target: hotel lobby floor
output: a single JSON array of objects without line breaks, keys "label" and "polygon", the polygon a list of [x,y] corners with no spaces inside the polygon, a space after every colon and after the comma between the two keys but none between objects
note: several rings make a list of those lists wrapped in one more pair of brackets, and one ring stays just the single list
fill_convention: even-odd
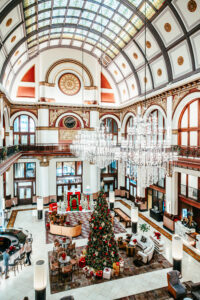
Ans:
[{"label": "hotel lobby floor", "polygon": [[[95,300],[108,300],[114,299],[129,295],[135,294],[163,287],[167,285],[166,273],[171,269],[166,269],[147,273],[113,281],[109,281],[105,283],[72,290],[55,294],[50,294],[49,279],[47,285],[47,300],[59,300],[62,296],[73,295],[76,300]],[[23,300],[23,296],[28,296],[30,300],[34,300],[33,277],[33,265],[19,270],[19,273],[15,276],[10,271],[10,278],[6,280],[0,277],[0,300]],[[44,258],[47,262],[48,251],[52,250],[53,244],[45,244],[45,229],[44,220],[38,221],[32,214],[32,210],[27,210],[25,211],[19,211],[16,218],[15,227],[21,227],[30,231],[33,236],[33,245],[32,262],[40,258]],[[199,282],[200,264],[184,251],[183,258],[183,276],[182,281],[187,281],[191,280],[194,282]],[[171,250],[171,241],[164,236],[162,238],[165,243],[165,251],[164,256],[172,263]],[[76,246],[82,246],[87,244],[87,239],[81,239],[76,241]],[[151,235],[155,229],[151,227],[150,231],[146,234]],[[143,220],[139,219],[140,224],[145,222]],[[132,232],[129,227],[126,232]],[[118,234],[122,236],[126,234]]]}]

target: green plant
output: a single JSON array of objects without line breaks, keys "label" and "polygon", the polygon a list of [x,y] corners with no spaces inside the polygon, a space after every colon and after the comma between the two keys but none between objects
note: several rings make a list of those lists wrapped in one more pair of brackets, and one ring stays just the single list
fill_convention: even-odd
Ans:
[{"label": "green plant", "polygon": [[150,230],[150,226],[144,223],[145,224],[140,224],[139,226],[140,230],[144,233],[144,232],[148,232]]}]

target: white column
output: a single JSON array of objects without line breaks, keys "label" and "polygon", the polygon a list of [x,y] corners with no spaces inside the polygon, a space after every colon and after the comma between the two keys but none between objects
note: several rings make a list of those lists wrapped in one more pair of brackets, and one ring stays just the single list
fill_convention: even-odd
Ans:
[{"label": "white column", "polygon": [[166,211],[171,214],[176,215],[178,214],[178,174],[177,172],[173,172],[172,176],[166,176]]},{"label": "white column", "polygon": [[172,96],[168,96],[167,99],[167,118],[166,122],[167,134],[168,139],[169,137],[170,144],[172,144],[172,125],[171,127],[172,123],[172,112],[173,98]]},{"label": "white column", "polygon": [[99,127],[100,123],[99,122],[99,112],[97,111],[90,111],[90,128],[92,128]]},{"label": "white column", "polygon": [[13,179],[13,165],[12,165],[9,170],[9,171],[6,172],[6,196],[11,195],[11,198],[13,198],[13,192],[14,188]]},{"label": "white column", "polygon": [[123,164],[119,161],[118,162],[118,188],[119,190],[121,186],[124,187],[125,185],[125,172]]},{"label": "white column", "polygon": [[39,165],[37,169],[36,186],[37,192],[37,196],[43,197],[44,200],[44,204],[49,202],[49,167],[47,166],[41,166]]},{"label": "white column", "polygon": [[[89,163],[85,161],[83,163],[83,191],[84,193],[86,188],[89,184],[91,192],[91,193],[95,193],[99,191],[100,189],[100,170],[96,165],[92,165]],[[99,112],[97,111],[90,111],[90,127],[93,128],[99,127],[100,123],[99,122]]]},{"label": "white column", "polygon": [[4,196],[3,189],[3,176],[0,176],[0,211],[2,208],[2,200]]},{"label": "white column", "polygon": [[2,135],[3,121],[3,99],[0,95],[0,146],[1,148],[3,144]]},{"label": "white column", "polygon": [[89,186],[91,191],[91,193],[95,193],[99,191],[100,189],[100,169],[95,165],[91,165],[89,162],[85,161],[83,163],[83,193],[85,193],[87,186]]}]

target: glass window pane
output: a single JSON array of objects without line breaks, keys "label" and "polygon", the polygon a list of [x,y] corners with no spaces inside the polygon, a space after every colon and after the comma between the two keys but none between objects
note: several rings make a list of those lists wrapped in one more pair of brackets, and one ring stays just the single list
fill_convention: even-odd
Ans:
[{"label": "glass window pane", "polygon": [[57,162],[56,173],[57,176],[62,176],[62,162]]},{"label": "glass window pane", "polygon": [[23,188],[19,188],[19,199],[24,199],[25,197],[25,189]]},{"label": "glass window pane", "polygon": [[35,177],[35,163],[26,163],[26,177],[29,178]]},{"label": "glass window pane", "polygon": [[116,121],[113,121],[114,129],[113,127],[113,132],[116,133],[118,132],[118,127]]},{"label": "glass window pane", "polygon": [[18,145],[19,143],[19,135],[14,135],[14,145]]},{"label": "glass window pane", "polygon": [[30,135],[30,143],[31,145],[35,143],[35,135]]},{"label": "glass window pane", "polygon": [[186,109],[183,115],[181,123],[181,128],[188,128],[188,109]]},{"label": "glass window pane", "polygon": [[198,187],[198,177],[190,175],[188,175],[188,186],[192,187],[197,189]]},{"label": "glass window pane", "polygon": [[28,132],[28,116],[25,115],[21,115],[20,118],[20,131],[23,132]]},{"label": "glass window pane", "polygon": [[27,145],[28,143],[28,135],[21,135],[21,144],[23,145]]},{"label": "glass window pane", "polygon": [[30,199],[31,197],[31,188],[26,188],[26,199]]},{"label": "glass window pane", "polygon": [[192,127],[197,127],[198,125],[198,100],[196,101],[192,103],[191,102],[190,109],[190,122],[189,126]]},{"label": "glass window pane", "polygon": [[15,174],[15,178],[24,178],[24,163],[16,163],[15,165],[14,163]]},{"label": "glass window pane", "polygon": [[182,132],[181,135],[181,145],[186,146],[188,145],[187,136],[188,136],[187,132]]},{"label": "glass window pane", "polygon": [[75,175],[75,162],[64,162],[63,165],[63,175]]},{"label": "glass window pane", "polygon": [[81,175],[82,173],[82,162],[77,162],[77,175]]},{"label": "glass window pane", "polygon": [[35,123],[33,119],[31,118],[29,119],[30,123],[30,132],[35,132]]},{"label": "glass window pane", "polygon": [[62,186],[58,186],[58,196],[62,196]]},{"label": "glass window pane", "polygon": [[186,185],[186,174],[185,173],[181,173],[181,184]]},{"label": "glass window pane", "polygon": [[190,146],[197,146],[197,139],[198,135],[197,137],[197,131],[191,131],[190,134]]},{"label": "glass window pane", "polygon": [[14,132],[19,132],[19,117],[15,119],[17,120],[14,121]]}]

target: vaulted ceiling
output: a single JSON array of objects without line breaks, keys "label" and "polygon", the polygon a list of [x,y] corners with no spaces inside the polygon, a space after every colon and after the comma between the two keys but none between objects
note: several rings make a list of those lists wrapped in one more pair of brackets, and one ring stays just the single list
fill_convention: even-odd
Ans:
[{"label": "vaulted ceiling", "polygon": [[12,1],[0,0],[0,82],[4,84],[11,83],[13,78],[23,65],[40,52],[50,47],[68,47],[82,49],[97,58],[109,72],[117,84],[121,94],[122,101],[128,100],[135,96],[160,88],[172,82],[177,81],[200,70],[200,54],[199,50],[200,40],[200,0],[120,0],[88,0],[84,1],[78,0],[16,0]]}]

